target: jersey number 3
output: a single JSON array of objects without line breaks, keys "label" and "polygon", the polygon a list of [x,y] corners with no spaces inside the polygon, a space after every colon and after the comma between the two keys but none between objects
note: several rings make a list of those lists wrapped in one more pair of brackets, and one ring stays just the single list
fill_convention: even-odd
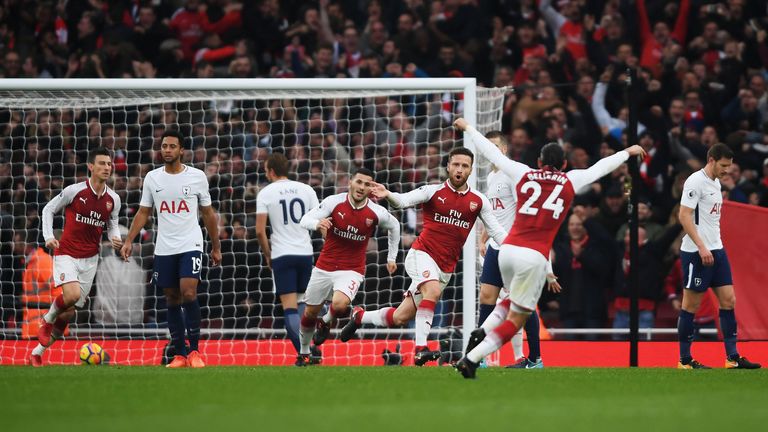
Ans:
[{"label": "jersey number 3", "polygon": [[[533,181],[528,181],[522,185],[520,190],[522,194],[526,194],[531,191],[530,196],[519,210],[519,213],[534,216],[538,215],[539,208],[535,207],[542,193],[541,185],[537,182]],[[563,189],[563,185],[556,185],[541,206],[542,209],[551,210],[553,219],[558,219],[564,209],[563,199],[558,197]]]}]

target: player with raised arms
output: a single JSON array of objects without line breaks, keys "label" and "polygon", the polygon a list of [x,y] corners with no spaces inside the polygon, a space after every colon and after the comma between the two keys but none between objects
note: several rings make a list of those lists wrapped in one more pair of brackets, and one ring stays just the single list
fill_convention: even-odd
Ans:
[{"label": "player with raised arms", "polygon": [[[315,192],[309,185],[288,179],[290,163],[282,153],[271,153],[266,162],[266,176],[270,183],[260,191],[257,197],[256,224],[256,234],[267,264],[272,270],[275,289],[283,307],[285,328],[298,356],[300,348],[299,335],[300,316],[303,312],[304,303],[298,304],[298,295],[302,295],[306,291],[313,265],[313,249],[309,232],[300,225],[301,218],[311,209],[317,207],[319,203]],[[266,230],[268,220],[272,233],[269,239]]]},{"label": "player with raised arms", "polygon": [[719,179],[727,175],[734,155],[730,148],[723,144],[716,144],[708,150],[706,166],[688,177],[684,184],[679,213],[679,220],[685,232],[680,249],[680,253],[684,286],[682,304],[678,321],[678,330],[680,354],[678,369],[710,369],[692,358],[691,347],[695,331],[694,316],[708,288],[712,288],[719,302],[719,317],[726,352],[725,369],[760,369],[760,364],[754,363],[739,355],[737,348],[737,323],[735,315],[735,296],[730,265],[720,235],[720,221],[723,201]]},{"label": "player with raised arms", "polygon": [[[122,245],[118,224],[118,216],[121,205],[120,197],[105,184],[111,175],[113,166],[111,153],[103,146],[89,152],[87,165],[91,175],[87,180],[68,186],[46,204],[43,210],[42,221],[43,234],[46,247],[54,251],[53,270],[55,287],[53,304],[45,315],[38,331],[38,345],[33,349],[30,361],[34,367],[42,366],[42,354],[54,341],[62,336],[70,319],[74,314],[75,307],[80,308],[84,306],[96,273],[103,232],[106,230],[114,248],[119,250]],[[53,230],[53,216],[64,208],[65,214],[64,228],[60,241],[55,238]]]},{"label": "player with raised arms", "polygon": [[[218,233],[217,216],[212,204],[207,177],[203,171],[182,163],[184,138],[179,131],[169,130],[162,135],[160,152],[165,165],[149,172],[144,179],[140,204],[120,253],[125,261],[129,260],[132,252],[132,241],[146,224],[155,207],[158,223],[154,254],[154,271],[153,278],[157,288],[163,289],[167,303],[169,332],[176,354],[167,367],[172,368],[192,367],[201,369],[205,364],[198,350],[201,316],[197,290],[203,266],[202,255],[204,248],[204,239],[198,220],[198,209],[201,214],[212,245],[210,257],[212,265],[218,265],[222,257]],[[186,349],[185,329],[189,340],[189,354]]]},{"label": "player with raised arms", "polygon": [[[300,353],[295,365],[304,366],[310,362],[310,345],[318,325],[323,336],[314,339],[315,345],[321,345],[327,336],[331,325],[336,319],[348,315],[351,303],[364,280],[367,246],[377,227],[388,230],[387,269],[390,275],[397,271],[396,260],[400,239],[400,222],[385,209],[368,198],[372,190],[374,173],[365,168],[360,168],[350,177],[349,192],[333,195],[325,199],[301,219],[301,226],[307,229],[320,231],[325,239],[325,243],[311,275],[304,298],[306,305],[300,327]],[[325,302],[330,300],[331,304],[326,314],[318,320],[318,315]]]},{"label": "player with raised arms", "polygon": [[492,316],[506,318],[487,335],[483,328],[473,331],[466,354],[456,365],[458,371],[466,378],[475,378],[479,362],[489,354],[497,350],[513,337],[525,323],[536,306],[547,276],[547,262],[552,243],[562,222],[566,218],[576,191],[615,170],[631,156],[645,155],[643,149],[636,145],[601,160],[588,169],[562,172],[566,165],[565,153],[558,143],[549,143],[542,148],[538,161],[539,169],[534,169],[508,158],[492,143],[463,119],[459,118],[453,123],[456,128],[469,134],[479,152],[510,178],[515,187],[519,205],[512,229],[502,243],[499,254],[499,265],[504,285],[510,292],[509,298],[496,306]]},{"label": "player with raised arms", "polygon": [[415,348],[414,363],[418,366],[440,359],[440,350],[429,350],[427,343],[436,304],[449,281],[461,254],[462,248],[478,217],[482,220],[491,236],[500,243],[503,239],[505,232],[492,213],[491,205],[485,195],[469,187],[467,181],[472,171],[474,155],[468,148],[459,147],[450,151],[447,168],[448,179],[441,184],[427,185],[403,194],[391,192],[379,183],[373,187],[373,194],[379,198],[386,198],[393,208],[422,207],[424,224],[423,230],[408,252],[404,264],[411,283],[405,294],[405,298],[397,308],[389,307],[367,312],[360,308],[354,308],[352,319],[342,330],[340,338],[343,342],[349,340],[358,328],[365,324],[371,324],[380,327],[390,327],[403,326],[415,317]]},{"label": "player with raised arms", "polygon": [[[498,263],[499,245],[484,231],[481,237],[484,249],[484,257],[483,266],[480,278],[478,325],[482,327],[495,308],[498,301],[504,301],[508,299],[509,293],[508,289],[504,287]],[[487,190],[486,195],[491,203],[493,214],[507,233],[514,223],[517,206],[515,186],[507,175],[493,165],[487,176]],[[539,331],[540,324],[538,314],[535,309],[524,325],[529,349],[528,357],[523,356],[522,339],[522,327],[512,339],[513,352],[516,362],[507,367],[531,369],[545,367],[541,358]],[[485,135],[506,156],[508,148],[508,142],[502,133],[498,131],[491,131]],[[548,288],[554,292],[559,292],[561,288],[551,268],[551,264],[548,260],[547,276]]]}]

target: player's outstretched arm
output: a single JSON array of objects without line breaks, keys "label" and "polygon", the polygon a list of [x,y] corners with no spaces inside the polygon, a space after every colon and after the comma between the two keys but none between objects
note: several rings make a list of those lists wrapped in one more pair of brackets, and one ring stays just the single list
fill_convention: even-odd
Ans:
[{"label": "player's outstretched arm", "polygon": [[623,164],[629,157],[636,156],[645,156],[645,151],[638,145],[633,146],[602,159],[587,169],[581,169],[569,171],[566,175],[571,180],[574,190],[578,191],[585,186],[590,184],[596,181],[602,177],[609,174]]},{"label": "player's outstretched arm", "polygon": [[141,204],[130,226],[129,231],[121,248],[120,253],[125,262],[130,259],[132,251],[132,244],[134,239],[146,224],[151,214],[151,207],[141,206]]},{"label": "player's outstretched arm", "polygon": [[472,139],[478,152],[483,155],[500,170],[510,177],[514,183],[527,172],[531,170],[527,165],[511,160],[505,155],[491,142],[464,119],[459,117],[454,123],[454,128],[468,133]]},{"label": "player's outstretched arm", "polygon": [[392,208],[399,209],[413,207],[419,204],[429,201],[434,193],[437,189],[432,185],[423,186],[406,193],[389,192],[382,184],[375,183],[371,193],[377,198],[386,198]]},{"label": "player's outstretched arm", "polygon": [[218,222],[216,213],[212,206],[208,205],[209,206],[201,206],[202,218],[212,245],[210,257],[212,265],[218,266],[222,259],[221,247],[218,230]]}]

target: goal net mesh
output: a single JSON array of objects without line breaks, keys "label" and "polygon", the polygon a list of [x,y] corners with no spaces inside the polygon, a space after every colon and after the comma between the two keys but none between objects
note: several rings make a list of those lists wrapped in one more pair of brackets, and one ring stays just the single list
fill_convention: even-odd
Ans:
[{"label": "goal net mesh", "polygon": [[[378,181],[401,193],[444,179],[447,153],[462,141],[450,125],[455,118],[464,114],[464,94],[460,91],[327,89],[286,91],[210,90],[201,89],[192,91],[146,90],[0,91],[0,205],[2,276],[0,331],[4,364],[28,358],[34,346],[39,319],[53,299],[52,287],[56,277],[46,259],[41,226],[42,207],[66,186],[87,179],[87,151],[102,145],[114,151],[114,171],[109,184],[121,197],[120,226],[128,228],[138,208],[144,175],[162,163],[159,153],[160,137],[167,128],[178,128],[188,139],[183,161],[206,172],[214,205],[220,217],[219,228],[223,259],[219,267],[205,266],[197,295],[203,313],[201,351],[209,364],[291,364],[296,356],[284,329],[282,308],[274,293],[272,275],[261,254],[254,228],[259,190],[267,184],[263,163],[272,151],[284,152],[291,162],[291,178],[312,186],[320,199],[347,190],[350,170],[362,166],[372,169]],[[153,217],[137,238],[132,259],[125,264],[104,241],[97,273],[86,306],[77,312],[63,341],[56,342],[44,355],[45,363],[68,364],[78,362],[77,349],[89,340],[102,345],[116,364],[159,364],[168,339],[165,299],[152,283],[155,225]],[[398,272],[391,278],[386,271],[386,233],[379,233],[369,243],[365,283],[352,303],[370,310],[399,304],[409,281],[401,263],[422,226],[420,210],[394,211],[403,228]],[[360,329],[356,339],[344,344],[331,339],[322,346],[324,364],[370,365],[383,364],[382,350],[412,352],[412,329]],[[455,338],[462,324],[462,263],[437,307],[431,339]],[[500,129],[504,89],[477,89],[476,123],[481,132]],[[53,219],[57,238],[63,226],[63,213]],[[323,241],[315,235],[312,240],[317,256]],[[479,171],[487,170],[487,163],[478,159]]]}]

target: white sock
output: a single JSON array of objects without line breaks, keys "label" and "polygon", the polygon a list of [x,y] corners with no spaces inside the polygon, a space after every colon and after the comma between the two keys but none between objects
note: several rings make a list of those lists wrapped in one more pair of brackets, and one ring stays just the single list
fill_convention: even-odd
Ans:
[{"label": "white sock", "polygon": [[33,349],[32,354],[33,355],[42,355],[46,349],[47,348],[42,345],[38,343],[38,345]]},{"label": "white sock", "polygon": [[323,317],[321,318],[324,323],[329,324],[331,323],[333,319],[333,315],[331,313],[331,309],[329,306],[328,310],[325,315],[321,316]]},{"label": "white sock", "polygon": [[515,361],[519,360],[520,358],[524,357],[523,348],[523,333],[522,328],[514,335],[511,341]]},{"label": "white sock", "polygon": [[315,332],[315,327],[308,328],[301,326],[299,331],[300,347],[300,354],[305,355],[303,354],[310,355],[310,347],[313,336]]},{"label": "white sock", "polygon": [[509,307],[507,302],[499,302],[496,306],[491,314],[486,319],[481,326],[485,331],[487,335],[493,330],[500,324],[505,320],[509,312]]},{"label": "white sock", "polygon": [[51,324],[55,321],[60,312],[57,307],[55,301],[51,304],[51,305],[48,312],[44,314],[43,319],[44,319],[46,323]]},{"label": "white sock", "polygon": [[417,310],[415,317],[415,344],[417,347],[422,346],[426,346],[434,315],[435,302],[423,299]]},{"label": "white sock", "polygon": [[489,332],[483,340],[482,342],[466,355],[467,359],[475,363],[478,363],[488,355],[496,351],[501,347],[502,343],[498,336],[495,332]]},{"label": "white sock", "polygon": [[368,311],[364,312],[361,318],[361,323],[373,325],[379,327],[389,327],[386,320],[386,316],[388,312],[391,307],[387,307],[378,310],[372,311]]}]

